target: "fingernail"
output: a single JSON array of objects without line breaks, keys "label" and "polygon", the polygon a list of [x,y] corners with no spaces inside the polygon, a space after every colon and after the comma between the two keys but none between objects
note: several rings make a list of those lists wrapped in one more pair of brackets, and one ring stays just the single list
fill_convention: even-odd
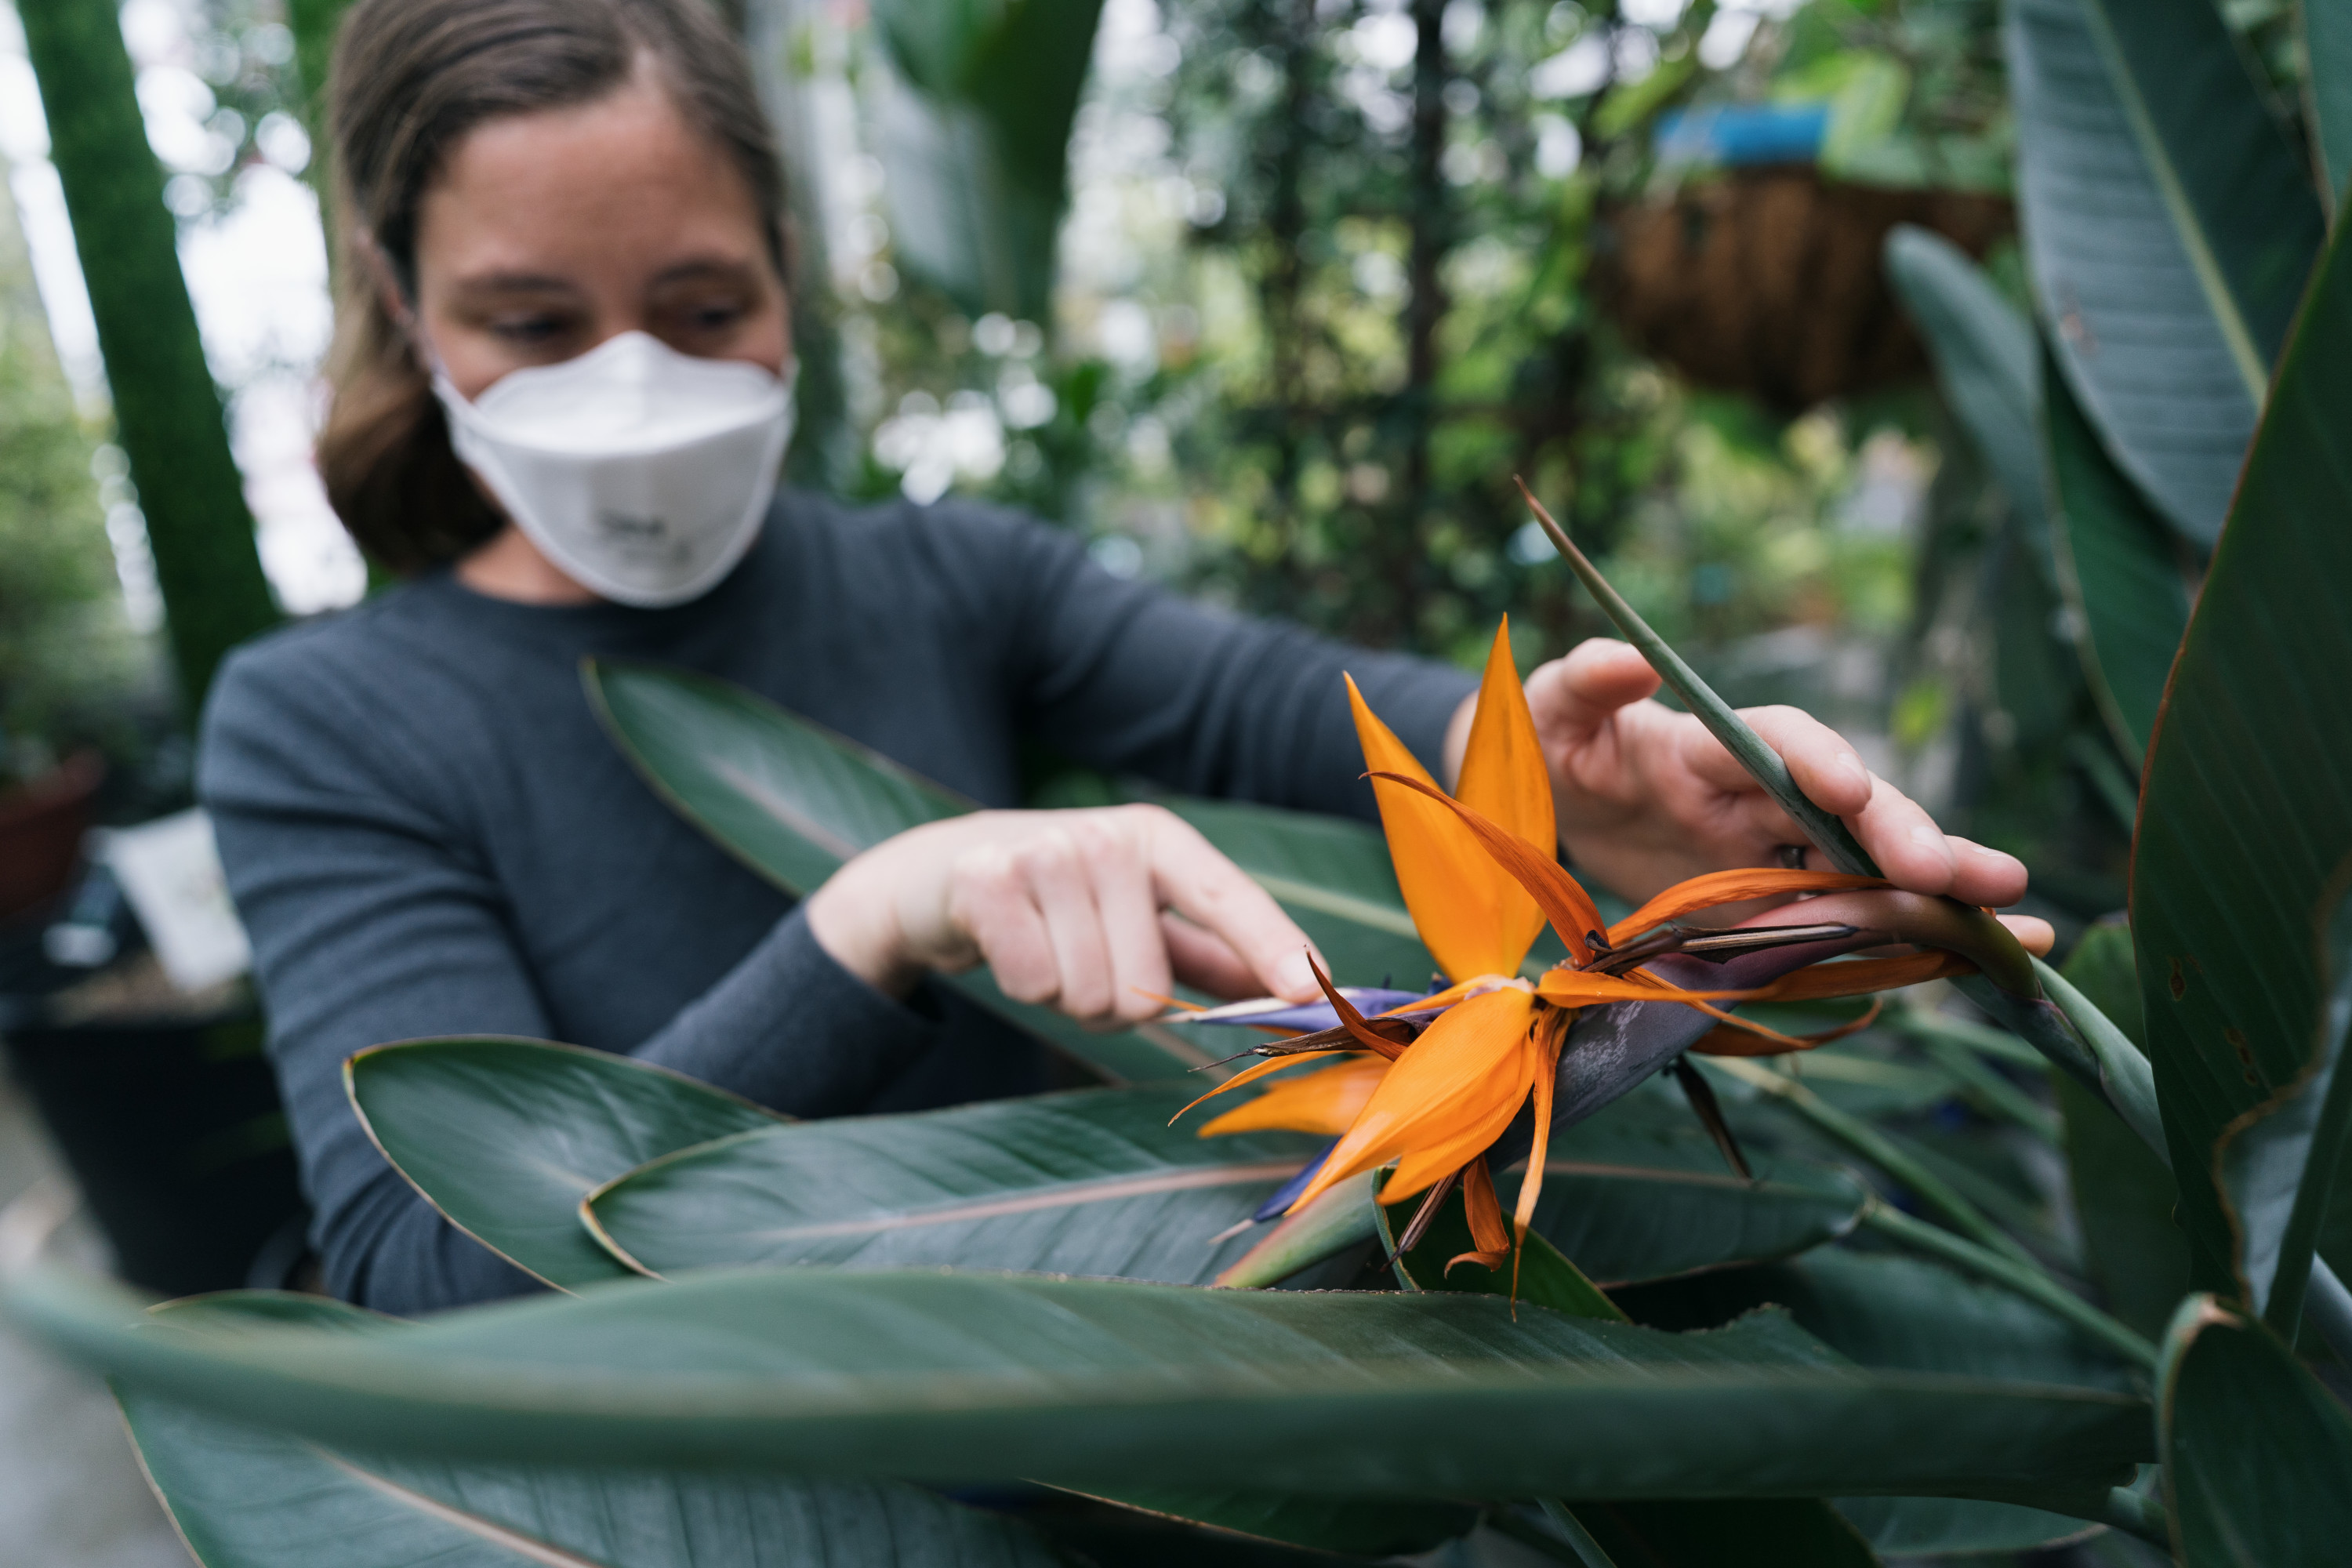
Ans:
[{"label": "fingernail", "polygon": [[1840,769],[1852,774],[1859,781],[1867,784],[1870,778],[1869,773],[1855,753],[1850,751],[1841,751],[1834,756],[1834,763]]},{"label": "fingernail", "polygon": [[1920,826],[1912,828],[1908,834],[1912,842],[1932,850],[1948,859],[1951,856],[1950,848],[1944,835],[1935,828]]},{"label": "fingernail", "polygon": [[1278,994],[1288,999],[1302,1000],[1320,994],[1319,989],[1305,950],[1300,950],[1283,961],[1276,971],[1279,980]]}]

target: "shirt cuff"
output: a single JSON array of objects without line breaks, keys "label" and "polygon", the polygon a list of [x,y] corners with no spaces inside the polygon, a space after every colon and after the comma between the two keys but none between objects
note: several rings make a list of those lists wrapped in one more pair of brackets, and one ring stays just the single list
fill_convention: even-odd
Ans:
[{"label": "shirt cuff", "polygon": [[796,907],[727,977],[632,1055],[719,1087],[788,1115],[805,1119],[849,1113],[863,1109],[898,1074],[939,1042],[938,1022],[883,994],[839,964],[814,937],[803,906]]}]

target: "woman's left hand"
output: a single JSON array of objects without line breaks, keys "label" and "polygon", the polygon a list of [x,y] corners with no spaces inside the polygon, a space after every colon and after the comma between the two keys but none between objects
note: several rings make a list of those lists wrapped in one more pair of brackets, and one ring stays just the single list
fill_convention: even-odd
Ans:
[{"label": "woman's left hand", "polygon": [[[1561,844],[1579,868],[1622,896],[1638,902],[1685,877],[1730,867],[1778,865],[1783,847],[1808,843],[1794,823],[1696,718],[1650,700],[1661,681],[1635,649],[1622,642],[1596,637],[1532,672],[1524,686],[1553,783]],[[1786,759],[1796,783],[1811,800],[1843,817],[1895,886],[1990,907],[2014,903],[2026,890],[2027,868],[2013,857],[1941,832],[1923,808],[1865,768],[1853,746],[1822,722],[1790,707],[1744,710],[1743,718]],[[1824,869],[1819,851],[1807,850],[1807,866]]]}]

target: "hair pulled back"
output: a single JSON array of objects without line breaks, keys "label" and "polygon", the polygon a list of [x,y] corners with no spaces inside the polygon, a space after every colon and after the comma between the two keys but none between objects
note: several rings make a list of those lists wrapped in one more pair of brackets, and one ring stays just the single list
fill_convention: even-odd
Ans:
[{"label": "hair pulled back", "polygon": [[708,0],[360,0],[346,16],[335,45],[328,90],[341,267],[330,410],[318,444],[318,466],[332,507],[361,547],[386,569],[407,574],[455,559],[491,537],[503,523],[455,455],[427,372],[382,297],[380,264],[413,302],[419,205],[456,146],[473,129],[493,119],[588,103],[621,89],[647,62],[687,122],[734,163],[758,204],[779,274],[784,269],[783,185],[780,158],[743,51]]}]

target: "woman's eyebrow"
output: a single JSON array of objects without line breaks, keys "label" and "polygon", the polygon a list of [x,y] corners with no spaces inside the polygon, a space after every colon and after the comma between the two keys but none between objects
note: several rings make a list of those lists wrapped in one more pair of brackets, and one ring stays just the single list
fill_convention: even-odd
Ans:
[{"label": "woman's eyebrow", "polygon": [[558,276],[520,272],[494,271],[460,278],[454,286],[457,291],[470,293],[579,293],[576,283]]},{"label": "woman's eyebrow", "polygon": [[673,283],[716,278],[732,280],[752,272],[752,264],[740,258],[722,257],[702,257],[680,261],[660,270],[650,279],[650,286],[658,287]]}]

